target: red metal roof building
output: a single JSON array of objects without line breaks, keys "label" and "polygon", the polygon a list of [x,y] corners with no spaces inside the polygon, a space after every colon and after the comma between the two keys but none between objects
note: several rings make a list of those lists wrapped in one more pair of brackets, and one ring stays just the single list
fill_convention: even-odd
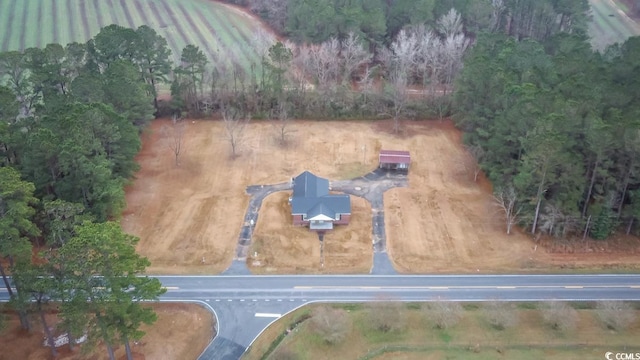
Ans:
[{"label": "red metal roof building", "polygon": [[409,151],[387,150],[381,150],[379,154],[379,168],[398,170],[408,170],[411,160]]}]

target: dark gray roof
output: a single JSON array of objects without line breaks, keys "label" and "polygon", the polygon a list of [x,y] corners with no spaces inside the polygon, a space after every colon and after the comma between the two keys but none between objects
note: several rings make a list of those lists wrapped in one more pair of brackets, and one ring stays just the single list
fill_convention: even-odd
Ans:
[{"label": "dark gray roof", "polygon": [[345,214],[351,214],[350,199],[348,195],[339,195],[329,194],[329,183],[327,179],[318,177],[307,171],[305,171],[294,179],[292,200],[291,198],[292,214],[306,214],[307,217],[313,217],[322,214],[335,219],[336,213]]},{"label": "dark gray roof", "polygon": [[299,175],[294,179],[293,190],[293,197],[299,197],[316,198],[324,196],[329,194],[329,183],[327,179],[321,178],[316,176],[308,171],[304,171],[303,173]]}]

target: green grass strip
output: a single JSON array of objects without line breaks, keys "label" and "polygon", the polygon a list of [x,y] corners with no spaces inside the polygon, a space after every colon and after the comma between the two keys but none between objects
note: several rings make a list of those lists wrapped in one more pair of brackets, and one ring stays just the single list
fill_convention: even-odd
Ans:
[{"label": "green grass strip", "polygon": [[281,343],[287,335],[288,331],[292,331],[303,322],[312,317],[308,312],[306,312],[296,318],[292,322],[285,330],[285,331],[279,334],[270,345],[266,352],[260,357],[260,360],[266,360],[275,350]]},{"label": "green grass strip", "polygon": [[[471,345],[456,345],[434,346],[397,345],[396,345],[387,345],[380,348],[369,351],[367,354],[359,358],[359,360],[370,360],[387,353],[396,352],[424,353],[428,352],[441,351],[446,353],[453,352],[472,353]],[[594,346],[586,344],[553,345],[535,344],[531,345],[527,344],[521,345],[512,345],[500,347],[504,351],[515,350],[520,351],[543,350],[570,351],[585,350],[590,349],[592,350],[601,349],[603,354],[607,351],[611,350],[611,346]],[[628,347],[623,352],[635,352],[640,348]],[[481,345],[480,350],[491,350],[493,347],[482,347]]]},{"label": "green grass strip", "polygon": [[21,6],[24,6],[24,3],[20,3],[20,6],[16,6],[19,1],[9,1],[11,5],[7,11],[7,20],[8,21],[4,22],[6,31],[2,44],[3,51],[14,50],[18,50],[13,40],[17,37],[18,32],[14,29],[14,25],[16,22],[16,14],[21,8]]},{"label": "green grass strip", "polygon": [[217,34],[225,49],[233,54],[232,59],[243,67],[248,74],[251,60],[250,62],[248,54],[245,53],[243,49],[245,46],[240,39],[236,38],[232,26],[228,23],[226,16],[221,16],[221,12],[227,13],[229,10],[222,11],[213,7],[207,7],[204,16],[215,24],[215,28],[220,30]]},{"label": "green grass strip", "polygon": [[[16,1],[5,1],[0,3],[0,24],[9,24],[11,16],[13,11],[12,8],[16,6]],[[0,29],[0,51],[8,51],[8,43],[12,34],[11,33],[11,28],[8,26],[2,26]]]}]

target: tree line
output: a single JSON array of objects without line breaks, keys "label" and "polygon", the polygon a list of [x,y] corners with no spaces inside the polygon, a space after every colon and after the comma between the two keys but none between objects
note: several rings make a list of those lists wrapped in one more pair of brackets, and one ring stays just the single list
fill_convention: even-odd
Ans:
[{"label": "tree line", "polygon": [[[58,355],[54,342],[57,334],[65,334],[70,347],[74,348],[79,339],[87,338],[89,348],[101,341],[106,347],[110,358],[115,359],[114,349],[124,345],[128,359],[133,357],[129,343],[143,336],[139,326],[154,323],[156,316],[152,309],[142,305],[141,301],[155,300],[164,292],[158,279],[139,277],[150,262],[135,252],[136,237],[124,233],[117,221],[125,205],[123,188],[138,168],[134,158],[140,148],[139,134],[158,109],[157,85],[167,81],[172,66],[166,40],[145,25],[136,30],[110,25],[86,43],[50,44],[45,47],[0,53],[0,257],[0,274],[23,328],[29,330],[35,317],[41,322],[53,356]],[[58,324],[49,324],[45,313],[53,308],[58,312]]]},{"label": "tree line", "polygon": [[640,112],[640,37],[632,37],[624,43],[611,46],[603,53],[593,52],[585,35],[557,34],[542,43],[533,39],[518,40],[501,34],[482,35],[464,61],[464,67],[455,85],[456,122],[465,132],[465,141],[494,186],[497,200],[507,216],[507,230],[514,224],[519,224],[532,234],[543,233],[562,238],[591,236],[603,240],[619,229],[627,233],[637,232],[640,213],[640,126],[638,121]]},{"label": "tree line", "polygon": [[373,45],[388,44],[392,42],[400,31],[407,26],[416,26],[424,24],[435,27],[437,20],[446,14],[453,8],[460,12],[464,21],[466,34],[477,34],[484,31],[499,32],[519,38],[533,38],[537,40],[543,40],[559,32],[586,32],[589,6],[587,0],[354,0],[227,0],[228,2],[245,6],[262,18],[278,32],[298,42],[321,43],[333,37],[341,40],[354,33]]}]

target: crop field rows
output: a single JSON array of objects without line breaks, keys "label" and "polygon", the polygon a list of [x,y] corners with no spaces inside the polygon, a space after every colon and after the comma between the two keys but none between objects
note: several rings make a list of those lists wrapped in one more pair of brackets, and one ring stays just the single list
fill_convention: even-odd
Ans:
[{"label": "crop field rows", "polygon": [[592,20],[589,26],[589,34],[592,39],[592,44],[595,49],[602,50],[607,46],[617,42],[620,43],[624,42],[628,37],[640,35],[640,26],[624,14],[616,5],[612,0],[590,0]]},{"label": "crop field rows", "polygon": [[251,45],[253,34],[262,24],[221,4],[205,0],[180,1],[176,0],[0,0],[0,41],[0,51],[21,50],[31,47],[43,47],[49,43],[59,43],[65,45],[71,42],[84,42],[97,34],[102,27],[112,24],[135,28],[145,24],[153,28],[166,39],[172,51],[174,60],[179,61],[181,50],[188,44],[198,45],[212,62],[237,62],[248,72],[252,63],[258,63],[258,56]]}]

